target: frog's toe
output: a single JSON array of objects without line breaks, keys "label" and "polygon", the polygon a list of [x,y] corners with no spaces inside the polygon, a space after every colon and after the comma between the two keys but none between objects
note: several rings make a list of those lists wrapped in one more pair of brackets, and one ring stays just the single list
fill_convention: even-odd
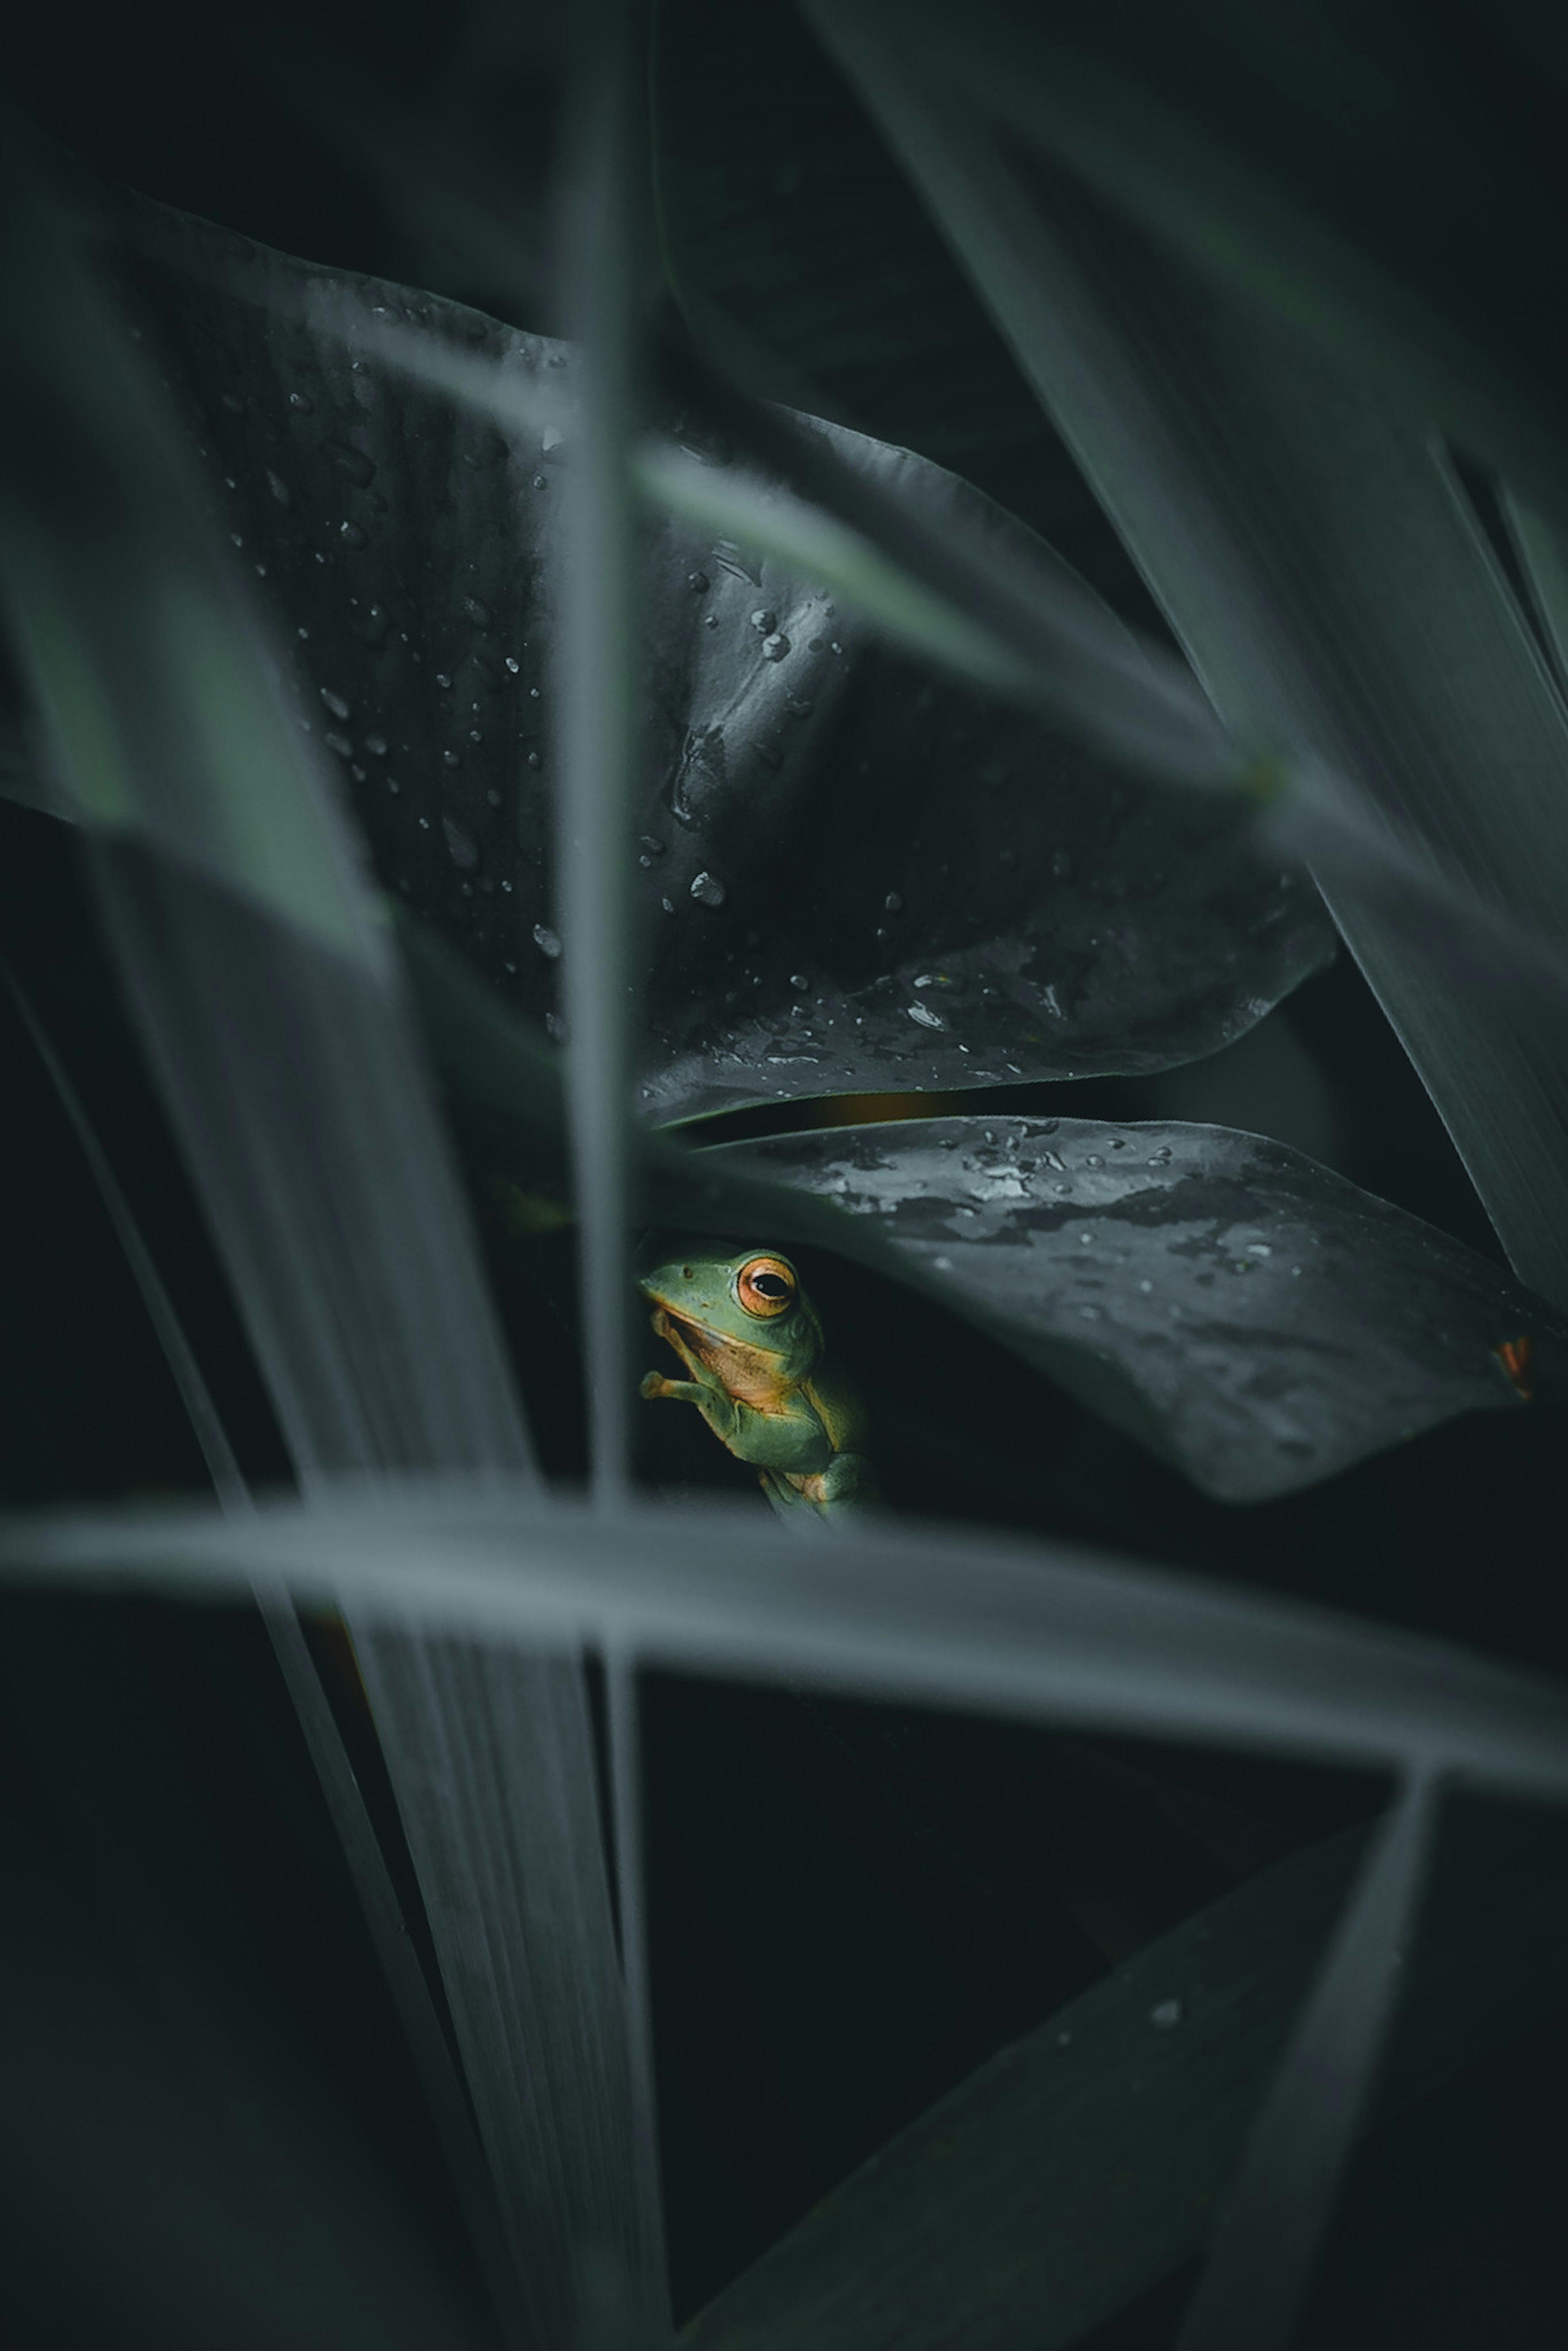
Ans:
[{"label": "frog's toe", "polygon": [[665,1376],[655,1371],[650,1371],[643,1378],[640,1384],[639,1394],[643,1400],[652,1400],[663,1396],[671,1385]]},{"label": "frog's toe", "polygon": [[820,1491],[823,1503],[839,1505],[875,1499],[875,1486],[869,1461],[862,1456],[842,1452],[835,1456],[821,1476]]}]

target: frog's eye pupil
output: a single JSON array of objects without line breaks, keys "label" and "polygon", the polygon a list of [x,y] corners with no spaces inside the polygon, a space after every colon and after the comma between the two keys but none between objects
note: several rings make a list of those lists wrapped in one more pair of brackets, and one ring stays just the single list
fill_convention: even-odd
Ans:
[{"label": "frog's eye pupil", "polygon": [[741,1307],[755,1316],[770,1317],[784,1313],[794,1296],[796,1285],[793,1273],[786,1263],[766,1258],[750,1260],[740,1269],[735,1284]]}]

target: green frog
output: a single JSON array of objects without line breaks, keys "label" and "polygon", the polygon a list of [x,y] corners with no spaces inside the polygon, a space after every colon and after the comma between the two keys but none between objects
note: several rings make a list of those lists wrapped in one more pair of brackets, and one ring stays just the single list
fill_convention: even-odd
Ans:
[{"label": "green frog", "polygon": [[640,1279],[641,1292],[653,1304],[653,1330],[671,1344],[691,1375],[685,1380],[650,1372],[640,1384],[643,1399],[670,1398],[695,1404],[707,1425],[736,1457],[755,1466],[768,1501],[786,1519],[806,1511],[822,1520],[875,1499],[873,1479],[862,1452],[865,1416],[858,1396],[828,1349],[821,1322],[789,1259],[774,1250],[727,1251],[722,1244],[697,1244],[653,1267]]}]

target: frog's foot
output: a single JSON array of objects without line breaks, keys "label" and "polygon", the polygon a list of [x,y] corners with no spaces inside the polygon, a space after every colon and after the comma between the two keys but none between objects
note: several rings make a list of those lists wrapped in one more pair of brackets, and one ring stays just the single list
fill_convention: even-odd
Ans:
[{"label": "frog's foot", "polygon": [[786,1513],[803,1505],[821,1516],[847,1508],[875,1502],[879,1498],[869,1461],[862,1456],[846,1453],[835,1455],[823,1470],[809,1473],[763,1473],[763,1482],[775,1504]]},{"label": "frog's foot", "polygon": [[645,1400],[665,1398],[697,1403],[701,1401],[706,1392],[696,1383],[668,1378],[657,1371],[650,1371],[642,1380],[639,1390],[640,1396]]},{"label": "frog's foot", "polygon": [[836,1454],[821,1477],[821,1499],[825,1505],[857,1503],[876,1500],[877,1491],[870,1462],[865,1457],[852,1453]]}]

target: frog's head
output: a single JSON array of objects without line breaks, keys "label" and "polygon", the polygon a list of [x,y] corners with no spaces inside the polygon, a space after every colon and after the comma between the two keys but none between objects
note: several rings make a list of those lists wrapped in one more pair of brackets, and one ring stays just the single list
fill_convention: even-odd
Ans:
[{"label": "frog's head", "polygon": [[820,1336],[816,1318],[804,1295],[794,1263],[778,1251],[766,1249],[730,1250],[726,1245],[698,1242],[675,1256],[660,1255],[639,1277],[639,1289],[654,1307],[653,1328],[664,1338],[681,1337],[693,1353],[709,1362],[738,1350],[789,1366],[798,1377],[819,1349]]}]

